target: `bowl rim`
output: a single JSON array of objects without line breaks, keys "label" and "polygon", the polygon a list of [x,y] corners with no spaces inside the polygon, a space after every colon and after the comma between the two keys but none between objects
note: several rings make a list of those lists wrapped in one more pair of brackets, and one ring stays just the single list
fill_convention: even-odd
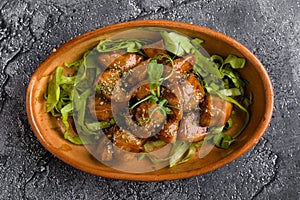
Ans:
[{"label": "bowl rim", "polygon": [[[272,84],[265,68],[255,55],[243,45],[234,39],[224,34],[212,29],[198,25],[190,24],[182,22],[167,20],[133,20],[135,21],[124,22],[105,26],[80,35],[72,39],[60,46],[57,50],[63,51],[63,50],[68,48],[73,43],[79,43],[93,37],[99,36],[99,31],[101,34],[108,33],[115,30],[126,28],[145,27],[157,27],[172,28],[177,27],[185,30],[203,33],[219,39],[228,44],[229,44],[239,50],[243,55],[247,55],[247,59],[251,59],[255,63],[255,67],[261,76],[264,87],[266,102],[265,114],[262,123],[258,126],[254,135],[254,140],[248,142],[241,148],[237,151],[233,152],[230,156],[224,157],[215,164],[210,164],[200,168],[173,174],[170,173],[157,175],[155,174],[139,174],[111,171],[102,171],[92,168],[88,168],[81,164],[65,157],[58,152],[60,151],[49,145],[44,137],[41,130],[38,129],[37,120],[34,116],[32,110],[32,101],[33,97],[32,94],[36,80],[31,78],[27,88],[26,99],[26,109],[28,120],[34,133],[41,144],[50,152],[64,162],[76,168],[94,175],[100,176],[102,177],[122,180],[145,181],[161,181],[188,178],[210,172],[224,166],[229,163],[235,160],[245,153],[258,143],[260,139],[266,131],[271,120],[273,110],[274,96]],[[52,52],[38,67],[32,75],[34,78],[41,70],[41,66],[49,60],[51,60],[54,55]]]}]

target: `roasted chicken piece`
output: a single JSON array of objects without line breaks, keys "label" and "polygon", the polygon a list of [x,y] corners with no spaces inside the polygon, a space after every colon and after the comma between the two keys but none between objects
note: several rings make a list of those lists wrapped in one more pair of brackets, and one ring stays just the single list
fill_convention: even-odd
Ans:
[{"label": "roasted chicken piece", "polygon": [[122,55],[125,54],[125,51],[119,50],[115,50],[117,51],[113,51],[108,53],[102,53],[98,56],[97,60],[103,70],[104,70],[110,66],[113,66],[115,60]]},{"label": "roasted chicken piece", "polygon": [[186,112],[190,111],[196,108],[203,99],[205,92],[201,85],[199,81],[195,76],[194,74],[188,74],[186,80],[179,84],[182,93],[182,97],[184,101],[183,107],[183,111]]},{"label": "roasted chicken piece", "polygon": [[160,55],[167,54],[167,50],[166,52],[163,40],[161,40],[159,41],[151,44],[145,45],[144,45],[142,49],[143,49],[144,53],[149,57],[152,58],[158,55]]},{"label": "roasted chicken piece", "polygon": [[135,119],[138,125],[144,127],[145,127],[146,130],[150,132],[162,126],[163,123],[165,122],[166,116],[163,115],[160,109],[157,109],[157,104],[155,103],[151,103],[151,104],[146,101],[144,101],[135,109],[134,113]]},{"label": "roasted chicken piece", "polygon": [[[192,55],[187,55],[187,56],[176,59],[173,61],[174,67],[174,71],[172,75],[168,80],[169,83],[175,82],[185,77],[193,67],[196,58]],[[169,75],[172,71],[172,66],[170,62],[165,66],[163,76],[165,77]]]},{"label": "roasted chicken piece", "polygon": [[121,129],[127,130],[137,137],[140,138],[147,138],[152,136],[158,130],[162,127],[165,121],[166,117],[162,114],[161,110],[157,108],[157,104],[155,103],[150,104],[148,101],[144,101],[135,108],[129,112],[128,113],[128,107],[126,112],[116,113],[117,119],[116,118],[118,125],[123,128]]},{"label": "roasted chicken piece", "polygon": [[[201,85],[199,81],[194,74],[189,72],[192,69],[195,62],[195,57],[192,55],[188,55],[188,56],[174,60],[174,71],[172,76],[167,81],[169,85],[173,85],[178,83],[178,85],[174,92],[183,102],[183,112],[187,112],[196,108],[203,98],[205,93],[205,92]],[[164,71],[164,76],[168,76],[168,74],[170,74],[172,69],[169,64],[168,64]]]},{"label": "roasted chicken piece", "polygon": [[187,55],[187,56],[174,60],[174,69],[175,71],[179,71],[183,73],[187,73],[188,72],[192,69],[194,64],[195,64],[196,59],[194,55]]},{"label": "roasted chicken piece", "polygon": [[180,125],[180,127],[178,133],[178,139],[183,141],[192,142],[197,142],[203,140],[206,135],[208,134],[207,129],[207,127],[203,127],[199,125],[200,113],[196,111],[192,112],[190,112],[185,114],[182,119]]},{"label": "roasted chicken piece", "polygon": [[[170,109],[172,110],[173,114],[169,114],[167,117],[167,121],[164,125],[160,132],[158,134],[159,138],[164,141],[168,143],[173,143],[176,141],[178,128],[179,128],[179,122],[182,118],[183,113],[182,108],[181,102],[174,92],[167,88],[163,88],[162,91],[162,97],[168,100],[168,105],[171,105]],[[176,91],[176,87],[174,90]]]},{"label": "roasted chicken piece", "polygon": [[176,141],[178,128],[179,128],[179,121],[178,121],[174,119],[168,119],[166,123],[164,125],[160,132],[158,133],[158,137],[162,140],[168,143],[174,143]]},{"label": "roasted chicken piece", "polygon": [[131,69],[135,67],[140,63],[143,61],[143,56],[137,54],[131,53],[125,53],[127,54],[120,55],[116,58],[110,64],[99,77],[97,81],[96,80],[96,85],[100,88],[101,94],[103,94],[106,98],[110,100],[113,93],[115,87],[119,84],[120,84],[121,75]]},{"label": "roasted chicken piece", "polygon": [[124,90],[128,91],[132,91],[131,90],[140,83],[145,81],[148,79],[147,66],[150,60],[150,59],[147,60],[140,63],[135,67],[125,74],[122,77],[121,83]]},{"label": "roasted chicken piece", "polygon": [[127,53],[120,56],[116,59],[109,65],[109,68],[114,68],[119,69],[123,72],[125,72],[133,68],[139,64],[139,63],[143,61],[143,56],[139,55],[140,54],[131,53]]},{"label": "roasted chicken piece", "polygon": [[91,114],[100,121],[108,121],[113,118],[113,115],[110,101],[109,101],[106,99],[101,98],[99,95],[95,95],[95,98],[90,98],[89,105],[89,109]]},{"label": "roasted chicken piece", "polygon": [[143,99],[151,94],[150,89],[150,84],[145,84],[143,85],[137,89],[135,93],[134,94],[135,97],[139,100]]},{"label": "roasted chicken piece", "polygon": [[125,53],[124,51],[118,50],[119,51],[115,51],[108,53],[104,53],[100,54],[98,58],[98,62],[99,62],[101,67],[105,70],[105,69],[109,68],[114,69],[112,68],[119,69],[123,72],[127,71],[132,68],[139,64],[142,60],[143,62],[143,56],[138,54],[132,53]]},{"label": "roasted chicken piece", "polygon": [[125,162],[129,161],[133,159],[137,156],[137,153],[144,151],[144,147],[143,146],[144,140],[136,137],[135,135],[123,129],[117,128],[113,135],[113,147],[114,153],[113,155],[115,159],[120,161]]},{"label": "roasted chicken piece", "polygon": [[143,150],[143,139],[138,138],[133,134],[128,131],[121,129],[119,129],[114,133],[113,138],[113,144],[118,148],[125,151],[130,152],[138,153]]},{"label": "roasted chicken piece", "polygon": [[97,87],[99,87],[100,91],[100,92],[105,98],[110,100],[114,90],[116,84],[119,84],[121,74],[120,70],[116,69],[111,69],[107,68],[99,77],[99,78],[97,82]]},{"label": "roasted chicken piece", "polygon": [[[183,103],[181,99],[181,92],[178,87],[178,84],[175,83],[170,86],[170,89],[168,88],[162,88],[161,94],[162,92],[162,97],[166,99],[168,101],[168,105],[170,105],[170,109],[172,110],[173,114],[168,115],[168,118],[173,119],[177,121],[180,121],[182,117],[183,113],[182,107],[182,103]],[[170,90],[171,88],[174,90]]]},{"label": "roasted chicken piece", "polygon": [[232,110],[233,107],[231,103],[213,95],[206,95],[204,99],[204,101],[201,105],[201,110],[200,125],[203,126],[207,127],[214,126],[220,126],[225,125],[225,124],[228,120],[231,114]]}]

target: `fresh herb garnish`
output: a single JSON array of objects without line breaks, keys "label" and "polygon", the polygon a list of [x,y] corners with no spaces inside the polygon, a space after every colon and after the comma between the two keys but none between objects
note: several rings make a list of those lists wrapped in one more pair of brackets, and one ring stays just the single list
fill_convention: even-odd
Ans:
[{"label": "fresh herb garnish", "polygon": [[[168,107],[172,107],[168,104],[168,100],[162,97],[161,94],[161,85],[163,82],[171,77],[174,71],[174,65],[173,60],[170,56],[166,55],[159,55],[151,59],[147,66],[148,80],[149,85],[150,83],[150,92],[151,94],[147,96],[130,107],[130,110],[132,110],[137,106],[143,102],[148,100],[149,104],[156,103],[157,103],[157,106],[151,112],[148,120],[150,121],[154,113],[158,110],[165,116],[169,114],[173,114],[173,111]],[[167,77],[162,77],[164,71],[165,65],[157,62],[159,61],[157,60],[162,60],[163,59],[167,59],[163,62],[166,63],[171,63],[172,69],[170,73]]]},{"label": "fresh herb garnish", "polygon": [[[149,76],[148,81],[150,85],[150,90],[151,94],[158,97],[159,99],[160,95],[160,85],[162,84],[162,80],[164,79],[161,78],[163,74],[164,69],[164,65],[162,64],[158,64],[156,59],[151,59],[147,67],[147,71]],[[156,92],[155,90],[156,88]]]}]

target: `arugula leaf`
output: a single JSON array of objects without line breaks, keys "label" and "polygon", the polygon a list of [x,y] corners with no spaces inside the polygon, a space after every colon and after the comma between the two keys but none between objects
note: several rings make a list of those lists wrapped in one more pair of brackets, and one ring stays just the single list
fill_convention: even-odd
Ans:
[{"label": "arugula leaf", "polygon": [[62,67],[58,67],[55,72],[52,79],[49,83],[48,86],[47,94],[46,111],[49,112],[56,106],[59,100],[60,93],[60,89],[59,85],[60,77],[61,77],[63,73],[63,69]]},{"label": "arugula leaf", "polygon": [[172,53],[180,57],[188,53],[194,54],[196,58],[196,62],[193,68],[194,72],[200,76],[205,77],[210,77],[205,79],[204,80],[204,81],[215,82],[220,82],[221,80],[220,72],[219,72],[218,68],[213,61],[206,57],[198,50],[201,46],[199,40],[191,40],[187,37],[174,32],[169,32],[163,31],[162,30],[161,35],[163,37],[166,49]]},{"label": "arugula leaf", "polygon": [[229,118],[229,119],[226,123],[224,127],[224,129],[228,129],[227,130],[231,128],[233,124],[233,122],[232,118]]},{"label": "arugula leaf", "polygon": [[145,152],[151,152],[157,148],[159,148],[165,145],[167,143],[162,140],[157,140],[155,141],[148,141],[143,145],[145,149]]},{"label": "arugula leaf", "polygon": [[161,35],[164,41],[165,46],[167,50],[175,55],[179,56],[183,56],[186,52],[187,54],[191,48],[193,48],[188,38],[184,36],[174,32],[161,31]]},{"label": "arugula leaf", "polygon": [[197,48],[201,48],[201,44],[205,42],[199,38],[195,38],[191,40],[192,45]]},{"label": "arugula leaf", "polygon": [[[100,69],[96,63],[96,59],[99,53],[92,51],[86,51],[81,59],[69,64],[65,62],[63,67],[57,67],[55,71],[52,76],[52,78],[48,84],[48,87],[46,97],[46,111],[51,113],[53,116],[62,118],[62,121],[65,127],[64,138],[75,144],[82,144],[89,141],[84,138],[70,136],[69,131],[70,125],[67,120],[70,115],[74,117],[77,131],[89,135],[93,135],[96,137],[98,134],[99,127],[109,127],[115,123],[109,122],[90,122],[85,119],[87,118],[92,118],[87,116],[88,114],[86,106],[89,97],[92,92],[90,88],[93,88],[93,83],[96,77],[100,72]],[[75,75],[68,77],[64,75],[64,67],[67,67],[69,68],[74,67]],[[74,112],[76,113],[76,117],[74,116]]]},{"label": "arugula leaf", "polygon": [[69,132],[65,132],[64,134],[64,138],[69,141],[75,144],[80,145],[84,144],[84,143],[79,136],[75,136],[75,137],[70,136]]},{"label": "arugula leaf", "polygon": [[223,132],[220,132],[220,133],[214,136],[213,141],[214,139],[214,144],[218,147],[225,149],[228,149],[232,142],[233,143],[235,141],[234,138],[233,138],[227,134]]},{"label": "arugula leaf", "polygon": [[[244,97],[244,87],[246,86],[246,82],[243,80],[235,69],[239,69],[243,68],[246,62],[244,58],[239,58],[233,55],[229,55],[223,62],[223,57],[214,54],[211,58],[214,62],[218,62],[220,67],[219,68],[220,73],[223,80],[223,86],[226,88],[220,89],[218,86],[216,87],[212,84],[206,86],[206,89],[209,93],[218,95],[221,98],[233,104],[246,113],[246,118],[244,123],[242,127],[233,137],[227,136],[220,132],[214,137],[215,145],[221,147],[228,148],[227,145],[230,145],[236,137],[238,137],[241,133],[246,127],[250,119],[250,115],[247,109],[252,101],[252,97],[251,93],[249,99]],[[235,96],[242,96],[243,102],[245,106],[244,106],[239,102],[233,98],[231,98]],[[229,129],[230,126],[232,126],[230,119],[228,122],[228,126],[223,128]],[[224,141],[223,144],[219,141]],[[233,88],[232,86],[233,83]]]},{"label": "arugula leaf", "polygon": [[62,119],[62,121],[65,126],[64,138],[69,141],[75,144],[83,144],[82,140],[77,136],[72,137],[69,133],[69,127],[70,125],[68,121],[68,117],[71,115],[72,115],[73,110],[73,106],[72,103],[69,103],[61,109]]},{"label": "arugula leaf", "polygon": [[62,119],[62,121],[66,128],[66,133],[69,128],[69,124],[67,120],[68,120],[68,116],[72,113],[73,109],[72,103],[70,103],[68,104],[61,109]]},{"label": "arugula leaf", "polygon": [[149,75],[148,82],[151,84],[152,88],[153,89],[159,87],[161,83],[161,79],[164,69],[164,65],[162,64],[158,64],[157,61],[158,60],[152,59],[151,60],[148,64],[147,67],[148,77]]},{"label": "arugula leaf", "polygon": [[237,96],[242,95],[241,89],[237,88],[232,88],[228,89],[223,89],[218,91],[223,95],[228,96]]},{"label": "arugula leaf", "polygon": [[159,101],[159,98],[155,95],[149,95],[149,97],[150,97],[148,101],[150,104],[155,103]]},{"label": "arugula leaf", "polygon": [[85,124],[88,129],[92,131],[98,131],[105,128],[108,128],[115,124],[115,120],[113,119],[109,120],[111,121],[103,121],[97,122],[87,123]]},{"label": "arugula leaf", "polygon": [[106,39],[108,40],[101,40],[97,46],[96,48],[99,53],[105,52],[109,52],[122,49],[126,49],[128,51],[126,52],[134,53],[139,52],[137,53],[142,53],[141,51],[142,45],[147,43],[147,40],[135,39],[124,39],[114,40],[110,40]]},{"label": "arugula leaf", "polygon": [[218,69],[217,65],[208,58],[206,57],[202,54],[198,50],[194,49],[194,54],[196,57],[196,62],[194,66],[193,65],[193,70],[198,74],[203,77],[204,77],[204,81],[208,84],[212,82],[216,83],[221,82],[222,78]]},{"label": "arugula leaf", "polygon": [[172,150],[171,151],[170,163],[170,167],[172,167],[176,165],[180,160],[189,148],[190,147],[190,143],[181,141],[176,141],[173,146]]},{"label": "arugula leaf", "polygon": [[216,55],[212,55],[210,58],[218,67],[222,66],[222,65],[224,61],[222,57],[218,55],[214,54]]},{"label": "arugula leaf", "polygon": [[70,63],[64,62],[64,66],[69,67],[67,68],[74,67],[79,67],[81,64],[81,60],[78,60],[74,62],[69,64]]},{"label": "arugula leaf", "polygon": [[158,107],[157,108],[161,110],[165,116],[168,114],[173,114],[173,111],[169,108],[167,107],[168,101],[167,99],[161,99],[158,104]]},{"label": "arugula leaf", "polygon": [[227,149],[228,149],[232,142],[233,143],[235,141],[233,137],[230,136],[225,132],[222,130],[227,129],[232,125],[232,119],[228,120],[228,124],[221,126],[215,127],[211,127],[209,131],[210,133],[206,138],[205,136],[204,142],[208,142],[212,143],[216,146],[220,148]]},{"label": "arugula leaf", "polygon": [[244,67],[246,62],[246,59],[244,58],[238,58],[237,56],[233,55],[230,54],[230,56],[229,54],[223,63],[223,65],[228,64],[230,64],[233,69],[240,69]]},{"label": "arugula leaf", "polygon": [[152,110],[152,112],[150,114],[149,119],[151,119],[154,113],[158,110],[165,116],[167,116],[169,114],[173,114],[173,112],[169,107],[168,109],[168,104],[167,106],[168,102],[167,99],[162,98],[162,99],[159,100],[156,108]]},{"label": "arugula leaf", "polygon": [[220,68],[220,72],[222,76],[222,78],[227,77],[230,79],[236,88],[241,88],[245,87],[246,83],[240,78],[239,74],[235,71],[229,66],[223,65],[224,66]]},{"label": "arugula leaf", "polygon": [[246,113],[246,118],[244,123],[242,127],[232,138],[237,138],[246,127],[250,119],[250,114],[246,108],[239,103],[239,102],[232,98],[228,96],[226,96],[220,93],[221,92],[216,92],[217,95],[221,98],[235,105],[240,109]]},{"label": "arugula leaf", "polygon": [[62,115],[61,111],[63,107],[72,102],[73,94],[73,86],[75,78],[74,76],[70,77],[67,77],[63,75],[64,71],[64,67],[58,67],[53,74],[51,79],[48,85],[46,97],[46,111],[51,113],[53,116],[57,117],[62,116]]},{"label": "arugula leaf", "polygon": [[184,163],[190,160],[191,157],[192,159],[192,157],[196,152],[197,148],[201,147],[201,146],[203,143],[203,141],[199,141],[201,142],[195,142],[191,144],[187,152],[186,151],[186,156],[181,160],[176,163],[176,165]]},{"label": "arugula leaf", "polygon": [[[165,158],[161,158],[161,159],[156,158],[150,154],[147,154],[148,158],[154,163],[169,161],[169,166],[172,167],[176,166],[176,165],[184,163],[188,161],[196,152],[197,148],[201,147],[203,143],[203,141],[191,143],[189,142],[180,141],[176,141],[173,145],[169,156]],[[148,141],[144,146],[146,150],[147,148],[146,152],[150,152],[154,150],[155,148],[163,146],[166,144],[164,141],[159,140],[157,141]],[[140,156],[142,157],[146,154],[144,154]]]},{"label": "arugula leaf", "polygon": [[150,102],[152,103],[156,102],[156,98],[158,101],[158,98],[157,97],[153,95],[150,95],[141,100],[137,102],[128,109],[132,110],[137,106],[143,102],[148,100],[152,101]]}]

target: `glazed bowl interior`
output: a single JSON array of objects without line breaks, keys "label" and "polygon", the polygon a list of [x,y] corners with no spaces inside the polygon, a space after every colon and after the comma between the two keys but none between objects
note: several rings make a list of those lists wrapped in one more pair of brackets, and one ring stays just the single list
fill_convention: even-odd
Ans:
[{"label": "glazed bowl interior", "polygon": [[[266,130],[271,118],[273,106],[273,93],[271,84],[268,76],[264,68],[257,58],[245,47],[233,39],[215,31],[202,27],[178,22],[159,20],[144,20],[142,21],[135,21],[113,25],[95,30],[80,36],[63,45],[51,54],[38,68],[32,77],[28,87],[26,104],[29,121],[35,134],[44,147],[60,159],[76,168],[95,175],[111,178],[129,180],[156,181],[177,179],[190,177],[208,172],[216,169],[236,159],[247,151],[257,143]],[[187,35],[193,38],[200,38],[205,41],[203,45],[209,54],[217,54],[225,57],[229,54],[233,54],[237,56],[246,58],[246,65],[243,69],[239,71],[242,77],[248,81],[247,89],[253,93],[253,103],[250,108],[250,113],[251,117],[249,123],[243,132],[227,150],[215,148],[206,156],[200,159],[193,159],[186,163],[171,168],[166,167],[159,170],[145,173],[126,173],[103,165],[91,156],[84,146],[76,145],[72,144],[64,139],[56,119],[46,113],[46,103],[43,96],[45,94],[50,76],[57,66],[61,66],[65,62],[70,63],[80,58],[84,52],[98,44],[100,39],[104,39],[124,31],[140,27],[160,27],[178,31]],[[131,37],[140,37],[133,32]]]}]

